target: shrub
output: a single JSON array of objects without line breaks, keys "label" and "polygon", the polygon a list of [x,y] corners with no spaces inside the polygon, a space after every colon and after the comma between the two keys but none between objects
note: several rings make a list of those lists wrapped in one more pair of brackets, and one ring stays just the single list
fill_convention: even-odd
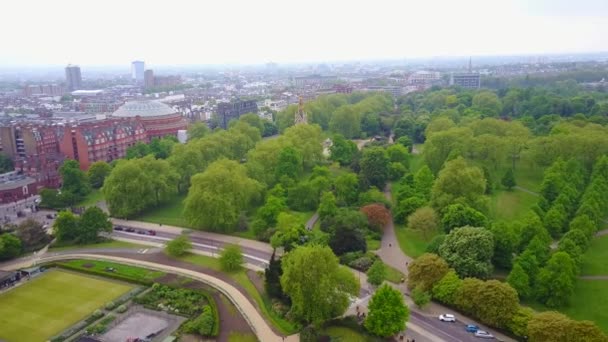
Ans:
[{"label": "shrub", "polygon": [[188,236],[183,234],[168,242],[165,248],[166,253],[171,256],[175,257],[179,257],[184,255],[192,248],[192,244]]},{"label": "shrub", "polygon": [[222,251],[219,259],[221,267],[224,271],[232,272],[240,270],[242,267],[243,261],[242,250],[240,246],[236,245],[229,245]]},{"label": "shrub", "polygon": [[374,259],[366,256],[359,258],[348,264],[348,266],[349,266],[363,272],[367,272],[367,271],[371,266],[374,262]]},{"label": "shrub", "polygon": [[109,302],[105,305],[105,309],[108,310],[113,310],[116,306],[116,305],[113,301]]},{"label": "shrub", "polygon": [[119,313],[123,313],[126,312],[128,308],[127,307],[127,306],[123,304],[123,305],[118,306],[117,310],[115,310]]},{"label": "shrub", "polygon": [[306,326],[300,333],[300,341],[303,342],[317,342],[319,339],[319,332],[312,326]]},{"label": "shrub", "polygon": [[431,298],[431,296],[429,292],[425,291],[422,287],[418,286],[412,291],[412,298],[415,304],[420,308],[422,308],[430,302]]}]

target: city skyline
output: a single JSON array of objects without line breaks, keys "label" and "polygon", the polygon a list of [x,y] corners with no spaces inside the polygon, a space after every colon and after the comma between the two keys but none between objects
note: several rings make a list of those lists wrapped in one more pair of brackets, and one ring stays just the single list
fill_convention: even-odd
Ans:
[{"label": "city skyline", "polygon": [[[108,1],[91,16],[87,7],[78,2],[63,0],[51,3],[32,0],[5,5],[10,12],[18,14],[0,22],[0,30],[15,33],[6,36],[5,46],[15,46],[0,57],[0,66],[43,65],[122,65],[141,58],[152,65],[258,64],[267,62],[290,63],[455,56],[517,55],[608,51],[608,27],[603,24],[608,16],[608,3],[600,0],[581,0],[574,5],[566,0],[551,1],[541,0],[530,4],[522,0],[507,2],[468,0],[456,3],[440,0],[404,3],[388,0],[380,0],[373,3],[325,2],[313,1],[304,7],[294,2],[273,0],[253,3],[236,0],[203,4],[187,1],[178,1],[169,5],[136,1],[124,3],[113,0]],[[54,32],[64,32],[55,39],[40,39],[39,27],[54,27]],[[22,30],[9,30],[20,25]]]}]

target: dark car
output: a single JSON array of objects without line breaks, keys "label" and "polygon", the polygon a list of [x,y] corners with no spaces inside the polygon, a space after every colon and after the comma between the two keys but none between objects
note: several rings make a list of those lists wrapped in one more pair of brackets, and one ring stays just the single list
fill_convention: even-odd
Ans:
[{"label": "dark car", "polygon": [[156,236],[156,231],[152,230],[148,230],[147,233],[147,235]]},{"label": "dark car", "polygon": [[46,217],[48,219],[52,219],[55,217],[51,214],[47,214]]},{"label": "dark car", "polygon": [[114,230],[117,231],[122,231],[125,229],[121,226],[114,226]]},{"label": "dark car", "polygon": [[141,235],[145,235],[147,233],[145,231],[141,230],[137,230],[136,233]]},{"label": "dark car", "polygon": [[479,329],[479,327],[478,326],[469,324],[470,325],[467,325],[465,329],[467,332],[474,333],[478,331]]},{"label": "dark car", "polygon": [[129,227],[124,230],[127,232],[132,232],[130,233],[135,232],[135,229],[130,227]]}]

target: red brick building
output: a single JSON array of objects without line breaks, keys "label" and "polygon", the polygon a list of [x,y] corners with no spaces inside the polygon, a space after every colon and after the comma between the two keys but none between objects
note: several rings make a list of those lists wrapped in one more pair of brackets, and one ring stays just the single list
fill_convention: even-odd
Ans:
[{"label": "red brick building", "polygon": [[126,103],[111,115],[114,117],[123,118],[133,118],[139,120],[144,126],[148,140],[149,141],[153,138],[160,138],[168,135],[177,136],[177,131],[186,129],[187,123],[181,114],[165,104],[157,101],[132,101]]},{"label": "red brick building", "polygon": [[80,164],[81,169],[87,170],[91,164],[97,161],[103,161],[110,162],[116,159],[123,158],[126,154],[127,148],[141,141],[143,142],[147,141],[147,137],[145,129],[141,122],[136,119],[105,119],[107,120],[97,121],[66,126],[59,144],[59,151],[67,158],[77,160]]},{"label": "red brick building", "polygon": [[37,194],[41,187],[35,179],[22,174],[18,174],[17,172],[8,172],[10,173],[0,174],[0,204],[12,203],[29,197]]}]

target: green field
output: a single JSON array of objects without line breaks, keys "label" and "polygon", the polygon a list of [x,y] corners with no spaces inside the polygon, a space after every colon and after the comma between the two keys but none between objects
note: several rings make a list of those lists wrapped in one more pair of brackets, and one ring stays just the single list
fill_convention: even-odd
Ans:
[{"label": "green field", "polygon": [[322,334],[330,336],[333,340],[337,341],[360,342],[367,342],[368,338],[356,331],[346,327],[335,326],[331,326],[323,329]]},{"label": "green field", "polygon": [[32,341],[46,341],[86,317],[94,311],[130,290],[132,286],[122,283],[95,278],[58,270],[51,270],[21,286],[0,295],[0,338],[9,342]]},{"label": "green field", "polygon": [[257,342],[258,340],[256,336],[254,334],[248,333],[231,332],[228,338],[228,342]]},{"label": "green field", "polygon": [[48,250],[53,251],[60,251],[78,249],[91,249],[114,248],[127,248],[131,249],[150,248],[150,246],[142,245],[123,241],[113,240],[111,241],[103,242],[94,244],[76,245],[65,246],[57,247],[52,247]]},{"label": "green field", "polygon": [[584,255],[581,270],[582,275],[608,275],[608,263],[606,262],[608,259],[608,235],[597,237],[591,241],[590,247]]},{"label": "green field", "polygon": [[521,190],[515,189],[512,191],[506,191],[498,190],[490,197],[490,217],[498,221],[510,221],[519,219],[526,215],[531,207],[538,202],[538,197]]},{"label": "green field", "polygon": [[167,225],[192,228],[183,216],[184,205],[183,202],[186,197],[185,195],[179,195],[174,197],[167,203],[156,208],[154,208],[143,213],[136,218],[137,220],[154,223],[161,223]]},{"label": "green field", "polygon": [[[566,307],[559,308],[556,310],[574,319],[579,320],[589,320],[594,322],[606,333],[608,333],[608,312],[604,308],[608,308],[608,281],[604,280],[583,280],[579,279],[576,284],[574,293],[570,299],[570,304]],[[538,303],[531,303],[530,306],[539,311],[544,311],[555,310],[546,307]]]},{"label": "green field", "polygon": [[[102,275],[122,277],[120,279],[129,279],[133,281],[152,281],[165,275],[164,272],[148,270],[148,269],[111,262],[105,261],[79,260],[72,260],[59,263],[65,265],[75,270],[93,273]],[[106,271],[112,267],[112,272]]]},{"label": "green field", "polygon": [[428,239],[424,239],[422,235],[418,232],[409,228],[406,228],[400,225],[395,225],[395,233],[397,237],[400,247],[404,254],[414,258],[418,257],[424,253],[428,245],[432,239],[430,235]]},{"label": "green field", "polygon": [[104,200],[102,192],[98,189],[93,189],[85,198],[84,200],[78,203],[77,202],[77,206],[86,206],[84,207],[94,206],[99,202]]}]

